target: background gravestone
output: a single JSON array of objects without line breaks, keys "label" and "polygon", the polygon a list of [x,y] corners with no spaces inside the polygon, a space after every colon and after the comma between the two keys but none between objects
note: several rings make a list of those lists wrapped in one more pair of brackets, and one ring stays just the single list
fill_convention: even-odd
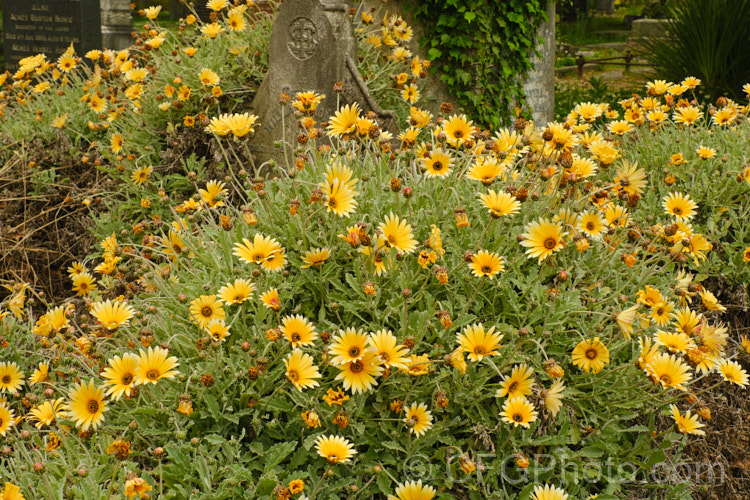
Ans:
[{"label": "background gravestone", "polygon": [[[273,25],[269,45],[269,70],[257,93],[252,105],[253,111],[260,119],[250,145],[257,166],[272,158],[281,164],[285,158],[283,150],[273,148],[274,141],[286,140],[287,148],[293,148],[298,133],[292,105],[280,106],[279,98],[284,91],[294,100],[296,92],[315,91],[327,96],[316,109],[316,119],[320,122],[326,120],[336,112],[338,107],[357,102],[365,115],[369,111],[374,111],[378,116],[381,127],[391,130],[395,125],[395,113],[381,110],[370,94],[356,66],[356,42],[349,16],[349,9],[346,4],[335,2],[322,3],[318,0],[286,0],[281,6]],[[343,82],[343,91],[337,96],[333,91],[335,82]]]},{"label": "background gravestone", "polygon": [[12,70],[17,69],[19,59],[44,52],[51,61],[57,59],[72,42],[78,55],[90,50],[102,47],[100,8],[99,0],[3,0],[3,31],[6,68]]},{"label": "background gravestone", "polygon": [[127,48],[132,45],[133,41],[131,34],[133,31],[133,20],[129,0],[101,0],[101,23],[102,45],[107,48],[117,50],[122,50]]}]

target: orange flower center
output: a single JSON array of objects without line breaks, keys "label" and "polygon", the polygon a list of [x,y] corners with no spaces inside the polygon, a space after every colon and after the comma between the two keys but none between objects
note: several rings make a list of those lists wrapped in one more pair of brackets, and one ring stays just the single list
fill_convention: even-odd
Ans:
[{"label": "orange flower center", "polygon": [[158,380],[160,376],[160,375],[159,371],[155,369],[152,369],[147,371],[146,376],[149,380]]},{"label": "orange flower center", "polygon": [[299,375],[296,370],[289,370],[287,374],[287,376],[290,380],[294,382],[298,380],[299,380]]},{"label": "orange flower center", "polygon": [[557,244],[557,242],[555,238],[548,238],[544,240],[543,245],[546,249],[550,250],[554,249]]},{"label": "orange flower center", "polygon": [[353,373],[358,373],[362,371],[363,371],[364,367],[360,360],[358,360],[350,364],[350,371]]},{"label": "orange flower center", "polygon": [[130,385],[130,384],[133,380],[133,374],[129,373],[125,373],[121,378],[121,384],[124,385]]},{"label": "orange flower center", "polygon": [[213,308],[209,306],[205,306],[201,308],[200,313],[203,317],[208,318],[210,318],[213,314]]}]

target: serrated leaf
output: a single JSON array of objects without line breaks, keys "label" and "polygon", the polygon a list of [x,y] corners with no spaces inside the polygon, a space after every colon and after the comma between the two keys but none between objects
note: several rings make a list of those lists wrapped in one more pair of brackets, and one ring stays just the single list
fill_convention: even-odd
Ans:
[{"label": "serrated leaf", "polygon": [[298,446],[298,442],[283,442],[285,443],[275,444],[264,456],[265,471],[268,471],[280,463]]}]

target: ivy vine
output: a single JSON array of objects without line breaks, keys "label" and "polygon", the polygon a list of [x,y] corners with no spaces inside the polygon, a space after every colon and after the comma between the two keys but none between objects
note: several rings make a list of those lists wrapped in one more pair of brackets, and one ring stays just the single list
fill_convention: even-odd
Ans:
[{"label": "ivy vine", "polygon": [[534,52],[538,38],[538,29],[541,23],[547,19],[547,0],[416,0],[410,5],[416,19],[425,29],[420,43],[427,49],[427,54],[458,103],[480,126],[491,128],[509,124],[514,107],[524,108],[525,104],[522,82],[533,66],[530,58]]}]

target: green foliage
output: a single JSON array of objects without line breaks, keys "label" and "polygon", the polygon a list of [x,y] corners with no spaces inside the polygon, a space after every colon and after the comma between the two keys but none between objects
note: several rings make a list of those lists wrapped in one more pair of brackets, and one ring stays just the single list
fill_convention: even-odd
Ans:
[{"label": "green foliage", "polygon": [[523,107],[526,101],[520,83],[532,68],[531,57],[537,42],[537,29],[541,22],[546,19],[546,0],[514,0],[499,2],[489,2],[485,0],[419,0],[413,8],[415,17],[425,28],[422,44],[428,49],[427,55],[435,64],[451,93],[472,118],[484,127],[492,128],[501,124],[508,124],[514,107]]},{"label": "green foliage", "polygon": [[670,3],[670,18],[667,22],[665,36],[646,39],[644,43],[644,56],[655,69],[659,78],[676,81],[688,74],[703,80],[703,90],[708,97],[714,99],[722,95],[738,98],[742,85],[750,81],[750,51],[746,50],[750,43],[750,0],[678,0]]}]

